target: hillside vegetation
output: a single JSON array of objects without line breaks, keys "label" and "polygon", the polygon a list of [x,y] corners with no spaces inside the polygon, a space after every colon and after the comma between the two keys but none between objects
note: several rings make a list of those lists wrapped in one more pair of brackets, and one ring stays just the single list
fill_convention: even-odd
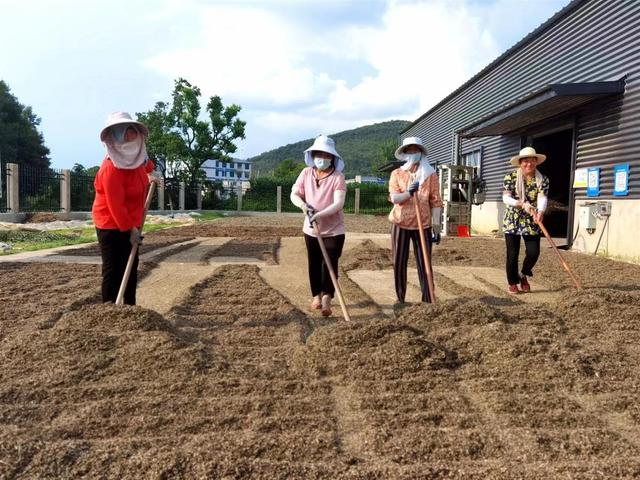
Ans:
[{"label": "hillside vegetation", "polygon": [[[336,142],[336,148],[345,161],[345,175],[349,177],[357,174],[366,175],[374,173],[375,165],[380,162],[384,143],[391,141],[397,141],[399,132],[407,126],[410,122],[399,120],[394,120],[357,128],[330,135]],[[313,144],[313,137],[295,143],[289,144],[248,159],[253,163],[253,172],[260,172],[261,176],[272,172],[281,161],[288,159],[292,159],[297,162],[303,162],[303,151]]]}]

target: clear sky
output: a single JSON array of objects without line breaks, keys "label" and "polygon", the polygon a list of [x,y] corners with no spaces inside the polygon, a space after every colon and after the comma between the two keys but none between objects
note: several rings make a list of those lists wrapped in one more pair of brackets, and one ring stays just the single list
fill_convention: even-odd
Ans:
[{"label": "clear sky", "polygon": [[291,142],[390,119],[413,120],[568,3],[570,0],[309,0],[248,1],[243,0],[0,0],[0,75],[21,103],[31,106],[42,119],[41,127],[55,167],[68,168],[78,162],[88,167],[100,163],[105,152],[97,136],[109,112],[123,110],[133,113],[150,110],[158,100],[169,101],[174,79],[182,76],[202,89],[204,96],[220,95],[225,103],[239,103],[243,108],[240,117],[247,122],[246,140],[239,142],[236,157],[245,158]]}]

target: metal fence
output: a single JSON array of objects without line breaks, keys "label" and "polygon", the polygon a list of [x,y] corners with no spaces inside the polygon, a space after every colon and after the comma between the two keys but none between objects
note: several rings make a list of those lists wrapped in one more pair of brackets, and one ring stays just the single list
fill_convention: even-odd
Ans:
[{"label": "metal fence", "polygon": [[71,172],[70,178],[71,180],[71,206],[73,211],[91,211],[95,195],[94,181],[94,177],[86,174],[79,174]]},{"label": "metal fence", "polygon": [[[298,208],[289,199],[293,181],[284,181],[271,178],[263,178],[242,183],[242,189],[236,184],[224,184],[220,182],[206,182],[202,184],[184,185],[184,190],[179,179],[165,179],[163,210],[195,210],[199,208],[206,210],[236,210],[240,207],[244,211],[276,212],[280,206],[280,212],[297,212]],[[71,211],[90,211],[95,197],[94,177],[86,174],[70,172],[70,186],[63,182],[64,175],[61,170],[20,165],[19,174],[19,196],[20,210],[24,212],[59,212],[63,206],[70,207]],[[364,184],[360,185],[349,184],[344,207],[345,213],[375,214],[385,214],[391,209],[386,186]],[[0,212],[8,211],[10,204],[8,196],[10,172],[6,164],[0,164]],[[61,205],[61,188],[69,188],[70,205]],[[159,208],[157,190],[151,203],[151,210]],[[278,189],[280,189],[280,203],[278,203]],[[238,193],[242,191],[242,197],[239,202]],[[184,195],[184,205],[180,200]]]},{"label": "metal fence", "polygon": [[8,205],[8,169],[5,163],[0,162],[0,213],[7,213]]},{"label": "metal fence", "polygon": [[19,175],[19,202],[21,211],[26,212],[49,212],[60,211],[61,206],[60,203],[61,171],[57,169],[32,167],[27,165],[21,165]]}]

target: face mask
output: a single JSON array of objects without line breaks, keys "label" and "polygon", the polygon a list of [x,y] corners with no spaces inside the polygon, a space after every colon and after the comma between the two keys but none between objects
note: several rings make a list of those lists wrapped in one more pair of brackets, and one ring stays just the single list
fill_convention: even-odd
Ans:
[{"label": "face mask", "polygon": [[140,148],[140,146],[138,140],[133,140],[135,141],[125,142],[118,146],[118,149],[122,154],[127,155],[133,155],[137,154]]},{"label": "face mask", "polygon": [[321,157],[314,157],[313,162],[314,160],[314,165],[320,170],[327,170],[331,165],[331,160],[326,159]]},{"label": "face mask", "polygon": [[405,161],[412,163],[417,163],[421,160],[422,154],[420,153],[414,153],[412,154],[404,154],[404,157]]}]

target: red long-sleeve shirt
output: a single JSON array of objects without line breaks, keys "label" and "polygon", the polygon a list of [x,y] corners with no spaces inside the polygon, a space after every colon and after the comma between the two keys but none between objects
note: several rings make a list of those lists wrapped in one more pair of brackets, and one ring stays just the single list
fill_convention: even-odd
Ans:
[{"label": "red long-sleeve shirt", "polygon": [[118,169],[109,158],[106,156],[94,180],[95,192],[95,197],[92,209],[93,222],[98,229],[117,229],[121,231],[125,231],[141,226],[147,189],[149,182],[147,174],[154,170],[154,164],[150,160],[135,169]]}]

